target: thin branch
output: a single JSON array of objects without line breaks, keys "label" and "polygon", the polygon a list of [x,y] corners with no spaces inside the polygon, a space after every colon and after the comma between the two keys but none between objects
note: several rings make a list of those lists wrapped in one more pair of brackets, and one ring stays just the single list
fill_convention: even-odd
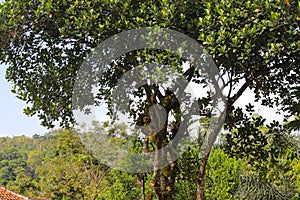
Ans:
[{"label": "thin branch", "polygon": [[233,97],[229,97],[228,102],[228,107],[232,106],[235,101],[236,103],[236,101],[244,92],[248,87],[250,84],[250,79],[248,79],[241,87]]}]

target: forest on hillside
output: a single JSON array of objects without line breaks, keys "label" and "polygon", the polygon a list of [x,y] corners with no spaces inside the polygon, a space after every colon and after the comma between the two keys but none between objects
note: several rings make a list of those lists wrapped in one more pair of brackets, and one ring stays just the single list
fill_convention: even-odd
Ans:
[{"label": "forest on hillside", "polygon": [[[154,198],[153,184],[153,172],[142,174],[127,173],[110,168],[102,164],[90,154],[82,144],[80,139],[75,131],[61,129],[50,132],[42,136],[36,135],[32,137],[23,136],[7,137],[0,138],[0,184],[15,192],[31,197],[44,197],[49,199],[68,200],[78,199],[85,200],[117,200],[140,199],[144,195],[146,200]],[[274,199],[300,199],[300,181],[299,136],[292,136],[288,133],[267,131],[266,126],[262,132],[262,126],[252,140],[236,140],[235,144],[224,141],[212,149],[207,168],[206,184],[205,193],[206,199],[213,200],[218,199],[222,200],[235,199],[264,199],[269,200]],[[196,191],[197,168],[201,158],[198,147],[194,146],[179,158],[176,170],[176,180],[174,188],[173,199],[194,199]],[[166,168],[163,175],[168,177],[170,172]]]}]

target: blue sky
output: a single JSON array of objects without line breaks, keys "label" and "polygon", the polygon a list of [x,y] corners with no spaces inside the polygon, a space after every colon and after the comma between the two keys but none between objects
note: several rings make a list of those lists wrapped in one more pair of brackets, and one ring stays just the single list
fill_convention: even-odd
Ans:
[{"label": "blue sky", "polygon": [[7,82],[5,78],[5,72],[7,67],[0,64],[0,114],[0,136],[11,136],[9,137],[20,135],[30,135],[37,134],[41,135],[47,132],[46,128],[42,127],[37,117],[30,117],[26,116],[23,112],[23,108],[26,108],[26,103],[16,98],[16,97],[11,91],[12,85]]}]

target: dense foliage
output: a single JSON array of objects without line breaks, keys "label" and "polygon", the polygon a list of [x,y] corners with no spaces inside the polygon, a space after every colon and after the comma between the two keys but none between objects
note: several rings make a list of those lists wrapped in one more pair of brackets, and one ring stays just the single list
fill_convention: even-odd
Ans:
[{"label": "dense foliage", "polygon": [[[0,138],[2,148],[0,153],[1,163],[0,180],[1,184],[14,191],[32,197],[45,197],[53,199],[72,199],[91,200],[137,199],[142,197],[142,181],[144,181],[144,193],[145,199],[151,199],[155,196],[151,183],[153,179],[153,173],[146,173],[143,180],[139,175],[117,171],[102,165],[90,155],[82,145],[75,131],[57,130],[42,136],[35,136],[31,138],[24,136],[19,136],[11,138],[7,137]],[[300,165],[299,154],[293,144],[299,145],[299,138],[291,138],[291,141],[284,144],[286,148],[269,156],[274,156],[275,162],[268,158],[259,161],[260,166],[268,167],[264,172],[252,167],[253,159],[252,155],[244,156],[228,154],[220,147],[212,149],[207,170],[205,195],[207,199],[286,199],[299,198],[300,188]],[[197,171],[200,159],[196,145],[188,151],[178,160],[177,171],[178,175],[176,180],[173,198],[178,200],[185,199],[195,199]],[[269,145],[279,145],[276,142]]]},{"label": "dense foliage", "polygon": [[[1,61],[8,64],[7,79],[14,83],[14,91],[20,99],[33,104],[24,110],[27,115],[38,115],[44,126],[52,126],[54,121],[61,120],[63,126],[72,121],[71,103],[72,89],[77,71],[87,53],[99,43],[111,36],[122,31],[140,27],[156,26],[170,28],[186,34],[199,42],[213,57],[221,73],[231,78],[225,83],[229,87],[228,102],[230,107],[248,86],[255,92],[257,100],[261,100],[263,105],[272,106],[277,105],[289,110],[289,115],[299,115],[299,56],[300,40],[299,20],[300,4],[296,1],[275,0],[271,1],[238,1],[224,0],[217,2],[209,0],[201,1],[155,1],[137,2],[132,0],[112,1],[7,1],[0,6]],[[235,83],[245,83],[240,92],[234,95],[233,91]],[[126,71],[134,67],[129,63],[122,65],[120,61],[120,67]],[[113,87],[116,80],[108,77],[106,86]],[[119,70],[112,69],[110,74],[118,77]],[[271,99],[271,94],[278,97]]]}]

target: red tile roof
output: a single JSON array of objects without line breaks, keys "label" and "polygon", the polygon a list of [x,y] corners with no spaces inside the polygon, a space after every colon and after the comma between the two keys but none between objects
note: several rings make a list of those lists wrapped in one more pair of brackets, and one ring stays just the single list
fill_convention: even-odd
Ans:
[{"label": "red tile roof", "polygon": [[0,187],[0,200],[30,200],[30,199],[26,197],[15,193],[3,187]]}]

